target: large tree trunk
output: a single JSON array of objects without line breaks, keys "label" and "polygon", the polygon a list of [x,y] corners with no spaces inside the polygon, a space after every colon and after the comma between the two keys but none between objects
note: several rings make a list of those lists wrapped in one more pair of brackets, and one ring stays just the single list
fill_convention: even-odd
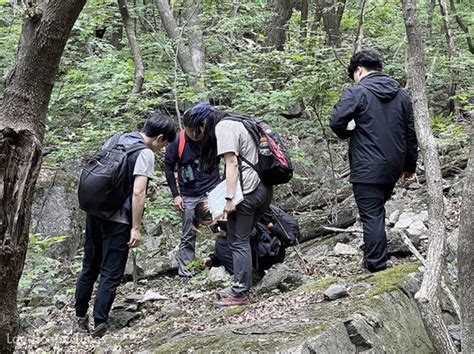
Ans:
[{"label": "large tree trunk", "polygon": [[0,290],[0,352],[11,352],[14,348],[14,338],[18,331],[17,288],[22,272],[27,248],[32,198],[41,163],[41,147],[44,131],[46,115],[55,77],[63,51],[73,25],[87,0],[51,0],[37,4],[32,1],[32,6],[26,11],[30,14],[24,21],[16,59],[6,79],[4,97],[0,112]]},{"label": "large tree trunk", "polygon": [[402,4],[408,42],[408,72],[409,86],[412,92],[417,136],[422,151],[426,174],[428,197],[429,229],[429,243],[424,277],[420,289],[415,296],[427,331],[437,351],[441,353],[455,352],[455,348],[441,316],[441,310],[438,298],[442,275],[446,233],[445,226],[444,205],[442,189],[442,177],[436,143],[431,130],[426,91],[423,45],[421,39],[421,30],[416,15],[416,0],[401,0]]},{"label": "large tree trunk", "polygon": [[450,23],[449,21],[447,5],[445,0],[438,0],[439,2],[442,17],[443,21],[443,26],[445,31],[448,47],[448,60],[450,64],[449,72],[450,74],[450,82],[448,88],[448,105],[450,112],[454,112],[456,104],[454,97],[456,93],[456,84],[454,81],[456,76],[457,76],[456,72],[453,68],[455,60],[456,50],[454,42],[454,38]]},{"label": "large tree trunk", "polygon": [[131,93],[139,93],[142,89],[143,84],[144,80],[144,66],[139,47],[135,34],[134,25],[130,17],[128,9],[126,0],[118,0],[119,9],[124,25],[129,43],[131,48],[133,60],[135,65],[135,82]]},{"label": "large tree trunk", "polygon": [[458,271],[459,293],[461,312],[461,330],[462,337],[461,344],[463,353],[474,353],[474,275],[473,271],[474,267],[474,174],[474,110],[471,113],[471,142],[469,163],[465,173],[464,188],[460,221],[458,247]]},{"label": "large tree trunk", "polygon": [[316,5],[321,16],[323,20],[324,29],[327,34],[327,43],[336,47],[340,47],[342,39],[341,37],[340,26],[341,21],[345,8],[346,0],[316,0]]},{"label": "large tree trunk", "polygon": [[[178,32],[177,25],[172,13],[169,5],[168,0],[156,0],[156,2],[160,15],[162,21],[169,38],[173,41],[173,45],[175,49],[179,63],[182,69],[186,74],[190,74],[195,72],[195,68],[192,59],[189,48],[183,43],[182,35]],[[194,85],[194,79],[187,79],[193,81],[190,84]],[[189,77],[191,78],[191,74]]]},{"label": "large tree trunk", "polygon": [[269,0],[267,5],[270,10],[275,13],[270,23],[268,24],[267,29],[265,34],[266,38],[265,42],[268,47],[273,47],[279,51],[283,50],[286,42],[286,34],[288,27],[288,23],[292,15],[293,7],[292,2],[287,0]]},{"label": "large tree trunk", "polygon": [[[203,7],[203,0],[185,0],[184,3],[185,11],[185,15],[187,23],[189,44],[189,50],[195,71],[195,76],[193,79],[195,83],[194,87],[197,92],[205,92],[205,86],[203,80],[203,72],[205,69],[205,51],[202,28],[200,24],[199,17]],[[207,100],[207,98],[203,98],[203,102]]]},{"label": "large tree trunk", "polygon": [[193,1],[189,0],[185,0],[184,3],[188,29],[189,47],[191,57],[194,67],[197,72],[202,72],[205,68],[205,58],[203,38],[203,33],[199,21],[199,16],[201,12],[203,4],[202,5],[202,0]]}]

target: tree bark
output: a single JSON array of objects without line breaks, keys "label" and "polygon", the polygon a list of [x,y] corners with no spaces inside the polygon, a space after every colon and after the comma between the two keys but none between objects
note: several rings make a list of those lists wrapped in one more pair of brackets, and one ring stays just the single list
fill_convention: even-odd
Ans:
[{"label": "tree bark", "polygon": [[184,0],[185,11],[185,15],[187,20],[187,24],[189,41],[189,48],[191,56],[195,71],[200,72],[204,71],[205,67],[205,58],[203,38],[203,33],[199,21],[199,17],[203,5],[201,0],[194,1],[190,0]]},{"label": "tree bark", "polygon": [[340,24],[345,8],[346,0],[316,0],[316,5],[323,20],[323,24],[325,31],[327,34],[327,42],[335,47],[339,48],[341,45],[341,41],[342,41],[340,29]]},{"label": "tree bark", "polygon": [[449,20],[448,13],[447,5],[445,0],[438,0],[440,7],[443,22],[443,26],[445,31],[447,41],[448,49],[448,60],[450,64],[449,72],[450,74],[450,81],[448,88],[448,105],[450,112],[454,112],[456,104],[454,97],[456,93],[456,84],[455,82],[456,72],[453,68],[455,59],[456,51],[453,34]]},{"label": "tree bark", "polygon": [[474,110],[471,113],[471,136],[470,155],[468,165],[465,171],[464,188],[460,220],[458,247],[458,273],[459,295],[461,311],[461,332],[462,336],[461,345],[463,353],[470,353],[474,352],[474,275],[473,271],[474,267],[474,174]]},{"label": "tree bark", "polygon": [[282,51],[286,42],[286,34],[288,27],[288,23],[292,15],[293,7],[292,2],[287,0],[269,0],[267,6],[274,14],[274,15],[270,23],[268,24],[267,29],[265,34],[266,38],[265,42],[267,46]]},{"label": "tree bark", "polygon": [[438,298],[442,275],[443,265],[443,257],[446,240],[446,235],[441,170],[436,143],[431,132],[426,90],[423,45],[420,35],[421,31],[416,14],[416,0],[401,0],[408,42],[408,74],[409,86],[412,92],[416,128],[418,141],[422,151],[426,171],[428,198],[429,228],[429,243],[426,262],[426,269],[420,289],[415,296],[428,334],[434,345],[435,350],[441,353],[450,353],[456,351],[441,315],[441,310]]},{"label": "tree bark", "polygon": [[431,38],[432,38],[433,30],[433,21],[434,13],[436,6],[436,0],[430,0],[430,2],[428,10],[428,25],[427,23],[428,31],[428,37]]},{"label": "tree bark", "polygon": [[123,46],[122,42],[123,34],[123,25],[113,26],[111,37],[111,45],[117,49],[118,51],[122,50]]},{"label": "tree bark", "polygon": [[[179,63],[183,71],[187,74],[194,73],[195,69],[190,52],[189,48],[185,46],[180,35],[178,31],[176,22],[174,18],[168,3],[168,0],[155,0],[164,26],[168,36],[174,43],[173,44],[176,53],[178,58]],[[191,83],[194,85],[194,82]]]},{"label": "tree bark", "polygon": [[134,25],[130,17],[128,9],[126,0],[118,0],[119,9],[123,21],[129,44],[131,48],[133,60],[135,65],[135,82],[131,93],[139,93],[142,89],[143,84],[144,80],[144,66],[139,47],[135,34]]},{"label": "tree bark", "polygon": [[364,0],[361,0],[360,5],[360,9],[358,19],[358,27],[355,41],[354,42],[353,53],[357,53],[358,52],[362,49],[363,41],[364,33],[363,35],[364,25],[364,17],[366,2],[368,1]]},{"label": "tree bark", "polygon": [[303,39],[307,38],[308,26],[309,3],[309,0],[303,0],[302,3],[301,12],[300,31],[301,35],[301,39]]},{"label": "tree bark", "polygon": [[40,2],[35,8],[29,9],[29,16],[24,20],[15,62],[7,75],[3,102],[0,108],[0,290],[0,352],[11,352],[14,348],[14,337],[18,334],[17,288],[22,272],[27,248],[32,198],[41,163],[41,147],[45,125],[45,119],[55,77],[63,51],[73,25],[87,0],[50,0]]},{"label": "tree bark", "polygon": [[473,55],[474,53],[474,46],[473,42],[472,37],[470,34],[469,29],[465,24],[462,19],[460,15],[458,14],[456,9],[454,0],[450,0],[450,9],[453,14],[458,25],[465,34],[469,50]]}]

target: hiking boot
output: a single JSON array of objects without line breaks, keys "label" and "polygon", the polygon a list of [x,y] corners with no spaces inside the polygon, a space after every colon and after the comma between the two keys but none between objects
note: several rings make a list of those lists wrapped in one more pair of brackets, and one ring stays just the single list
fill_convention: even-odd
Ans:
[{"label": "hiking boot", "polygon": [[90,316],[86,315],[83,317],[76,317],[76,323],[75,321],[74,331],[77,333],[88,333],[90,332],[89,323],[89,317]]},{"label": "hiking boot", "polygon": [[247,305],[250,303],[247,297],[243,296],[238,297],[236,296],[229,296],[221,300],[214,302],[215,307],[217,308],[221,308],[233,306],[240,306]]},{"label": "hiking boot", "polygon": [[109,327],[108,326],[106,322],[102,322],[104,323],[101,323],[95,327],[93,332],[92,333],[92,337],[95,338],[100,338],[104,336],[107,332]]}]

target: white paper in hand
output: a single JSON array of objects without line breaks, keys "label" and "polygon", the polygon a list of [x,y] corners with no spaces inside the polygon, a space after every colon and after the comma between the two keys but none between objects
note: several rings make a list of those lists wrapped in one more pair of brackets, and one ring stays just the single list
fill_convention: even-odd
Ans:
[{"label": "white paper in hand", "polygon": [[[217,219],[223,215],[226,202],[225,198],[227,195],[227,184],[226,180],[224,180],[216,186],[208,195],[208,206],[214,220]],[[243,199],[243,195],[240,182],[238,181],[236,188],[236,190],[233,201],[237,206]]]}]

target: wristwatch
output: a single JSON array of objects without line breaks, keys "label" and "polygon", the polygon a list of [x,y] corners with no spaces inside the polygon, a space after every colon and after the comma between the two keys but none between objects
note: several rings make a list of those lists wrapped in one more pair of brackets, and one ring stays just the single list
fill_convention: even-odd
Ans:
[{"label": "wristwatch", "polygon": [[234,200],[233,199],[233,197],[227,197],[226,195],[225,200],[230,201]]}]

